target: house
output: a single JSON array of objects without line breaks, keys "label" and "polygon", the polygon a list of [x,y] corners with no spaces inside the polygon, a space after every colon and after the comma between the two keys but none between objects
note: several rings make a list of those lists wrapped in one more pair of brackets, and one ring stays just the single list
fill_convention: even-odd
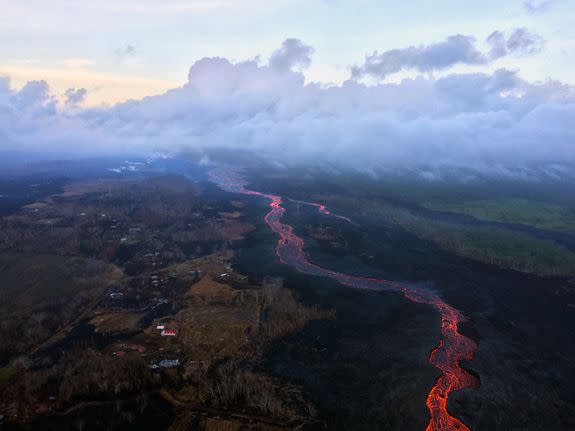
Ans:
[{"label": "house", "polygon": [[170,368],[175,368],[179,366],[180,364],[180,360],[178,359],[164,359],[159,362],[160,363],[152,362],[150,363],[149,367],[154,370],[157,370],[161,368],[169,369]]},{"label": "house", "polygon": [[180,360],[178,359],[172,359],[174,360],[167,359],[163,359],[165,360],[161,360],[158,365],[162,368],[174,368],[179,366],[180,364]]},{"label": "house", "polygon": [[177,336],[177,330],[169,329],[164,329],[163,331],[162,329],[161,336],[164,337],[173,337]]},{"label": "house", "polygon": [[159,330],[163,330],[165,329],[165,325],[161,324],[157,325],[156,329]]},{"label": "house", "polygon": [[195,282],[199,280],[201,276],[201,270],[192,270],[188,272],[190,276],[191,276],[193,281]]}]

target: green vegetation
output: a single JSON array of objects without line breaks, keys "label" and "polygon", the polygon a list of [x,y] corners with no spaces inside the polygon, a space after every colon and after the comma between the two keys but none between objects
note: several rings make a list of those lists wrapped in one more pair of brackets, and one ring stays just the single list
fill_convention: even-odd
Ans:
[{"label": "green vegetation", "polygon": [[390,224],[398,225],[420,238],[436,243],[444,250],[479,261],[519,271],[544,275],[560,275],[575,276],[575,253],[553,241],[535,238],[528,234],[509,229],[465,225],[440,221],[418,215],[399,206],[391,205],[379,200],[350,197],[330,197],[322,196],[321,201],[329,202],[339,208],[348,208],[358,210],[364,215],[373,216]]},{"label": "green vegetation", "polygon": [[459,223],[408,209],[414,205],[436,210],[469,215],[479,220],[523,225],[554,232],[575,234],[575,200],[568,184],[561,185],[513,181],[479,181],[470,183],[459,181],[430,181],[393,177],[375,179],[359,176],[349,178],[333,176],[324,176],[321,195],[302,194],[302,190],[317,190],[317,185],[300,176],[297,180],[283,181],[274,178],[270,181],[275,191],[304,200],[313,200],[326,203],[334,210],[347,214],[359,214],[375,218],[403,228],[421,239],[431,241],[445,250],[461,256],[506,268],[542,275],[575,275],[575,253],[553,240],[540,239],[528,233],[504,226],[494,227]]},{"label": "green vegetation", "polygon": [[422,204],[429,209],[469,215],[481,220],[509,223],[515,223],[528,225],[542,229],[563,232],[575,233],[575,213],[561,206],[547,203],[522,199],[499,199],[495,200],[477,200],[457,202],[431,201]]},{"label": "green vegetation", "polygon": [[316,182],[321,181],[323,193],[330,189],[337,195],[344,193],[361,199],[384,200],[403,204],[416,205],[435,210],[468,215],[480,220],[516,224],[522,224],[545,230],[575,234],[575,196],[571,191],[574,185],[569,183],[562,184],[529,182],[508,180],[486,180],[467,182],[455,178],[438,181],[427,181],[410,177],[399,177],[371,178],[364,176],[327,176],[319,178],[302,174],[296,178],[286,177],[276,173],[274,177],[270,174],[269,181],[274,191],[303,199],[302,190],[317,190],[317,184],[311,182],[310,177]]},{"label": "green vegetation", "polygon": [[439,222],[426,221],[418,223],[407,223],[401,224],[419,237],[435,242],[448,251],[483,262],[524,272],[534,273],[542,275],[564,275],[575,276],[575,254],[566,248],[551,241],[538,239],[526,234],[508,229],[477,227],[470,227]]}]

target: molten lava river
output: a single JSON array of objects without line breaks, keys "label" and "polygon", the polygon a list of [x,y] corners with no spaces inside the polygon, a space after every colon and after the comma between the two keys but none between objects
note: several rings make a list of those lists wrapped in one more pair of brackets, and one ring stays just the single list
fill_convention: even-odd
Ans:
[{"label": "molten lava river", "polygon": [[[446,406],[448,397],[451,392],[478,386],[478,379],[460,366],[460,360],[471,360],[477,345],[457,331],[459,324],[465,320],[463,314],[443,301],[436,293],[421,287],[380,279],[353,276],[323,268],[310,262],[304,250],[304,240],[294,233],[293,227],[281,221],[285,211],[282,198],[276,195],[257,192],[247,188],[247,183],[238,173],[231,170],[214,169],[210,173],[210,178],[222,190],[234,193],[262,197],[269,201],[270,210],[265,216],[265,222],[279,237],[276,249],[276,254],[281,262],[294,268],[301,273],[331,278],[346,286],[358,289],[401,292],[406,298],[414,302],[427,304],[433,307],[441,316],[441,339],[438,346],[430,353],[429,362],[441,371],[441,375],[429,392],[426,402],[431,418],[425,431],[469,431],[470,429],[459,420],[448,413]],[[333,214],[323,205],[312,203],[301,202],[315,207],[323,214],[350,222],[348,218]]]}]

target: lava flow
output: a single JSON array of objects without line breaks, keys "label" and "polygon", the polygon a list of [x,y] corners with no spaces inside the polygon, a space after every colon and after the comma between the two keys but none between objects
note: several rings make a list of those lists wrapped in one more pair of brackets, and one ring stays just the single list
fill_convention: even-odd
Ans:
[{"label": "lava flow", "polygon": [[[317,276],[328,277],[350,287],[371,290],[383,290],[400,292],[411,301],[431,305],[441,316],[441,339],[439,344],[430,355],[429,362],[443,372],[430,391],[426,402],[431,418],[425,431],[469,431],[468,427],[447,412],[447,400],[451,392],[478,386],[477,378],[462,368],[459,361],[470,361],[477,347],[474,342],[458,332],[458,325],[466,319],[459,311],[447,304],[434,292],[419,286],[398,283],[382,279],[358,277],[325,269],[310,262],[304,250],[304,239],[295,234],[292,226],[282,223],[281,219],[285,212],[282,197],[250,190],[245,181],[233,171],[213,170],[210,174],[211,179],[223,190],[230,192],[261,197],[268,199],[271,210],[265,215],[265,221],[271,229],[280,236],[276,249],[276,253],[282,263],[292,266],[301,273]],[[320,212],[348,221],[345,217],[332,214],[321,204],[309,204],[318,208]]]},{"label": "lava flow", "polygon": [[353,222],[347,217],[335,214],[328,210],[326,206],[321,204],[303,201],[300,200],[290,199],[290,201],[300,204],[311,206],[317,208],[319,212],[325,215],[327,215],[337,219],[343,220],[351,224],[353,224]]}]

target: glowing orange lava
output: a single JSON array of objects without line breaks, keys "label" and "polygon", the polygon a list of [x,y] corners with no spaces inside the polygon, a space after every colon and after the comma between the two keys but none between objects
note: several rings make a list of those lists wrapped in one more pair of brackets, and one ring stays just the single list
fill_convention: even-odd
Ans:
[{"label": "glowing orange lava", "polygon": [[[419,286],[398,283],[382,279],[357,277],[325,269],[310,262],[304,250],[304,240],[294,233],[293,227],[280,221],[286,210],[282,205],[284,200],[279,196],[249,190],[246,183],[237,173],[227,170],[212,170],[210,174],[211,179],[224,191],[262,197],[268,199],[271,210],[263,218],[270,228],[280,236],[276,248],[276,253],[282,263],[292,266],[301,273],[317,276],[329,277],[347,286],[360,289],[393,291],[400,292],[411,301],[431,305],[441,316],[441,339],[438,346],[430,353],[429,362],[443,372],[430,391],[426,402],[431,418],[425,431],[470,431],[470,429],[459,420],[448,413],[446,405],[450,392],[479,386],[477,378],[462,368],[459,361],[470,361],[477,347],[476,343],[461,334],[458,330],[459,324],[466,319],[459,311],[444,302],[436,292]],[[350,222],[349,218],[332,214],[324,205],[298,201],[301,203],[314,206],[322,213]]]},{"label": "glowing orange lava", "polygon": [[349,223],[353,224],[352,220],[347,217],[335,214],[328,210],[326,206],[321,204],[309,202],[307,202],[299,200],[289,199],[293,202],[300,204],[316,207],[320,213],[345,221]]}]

